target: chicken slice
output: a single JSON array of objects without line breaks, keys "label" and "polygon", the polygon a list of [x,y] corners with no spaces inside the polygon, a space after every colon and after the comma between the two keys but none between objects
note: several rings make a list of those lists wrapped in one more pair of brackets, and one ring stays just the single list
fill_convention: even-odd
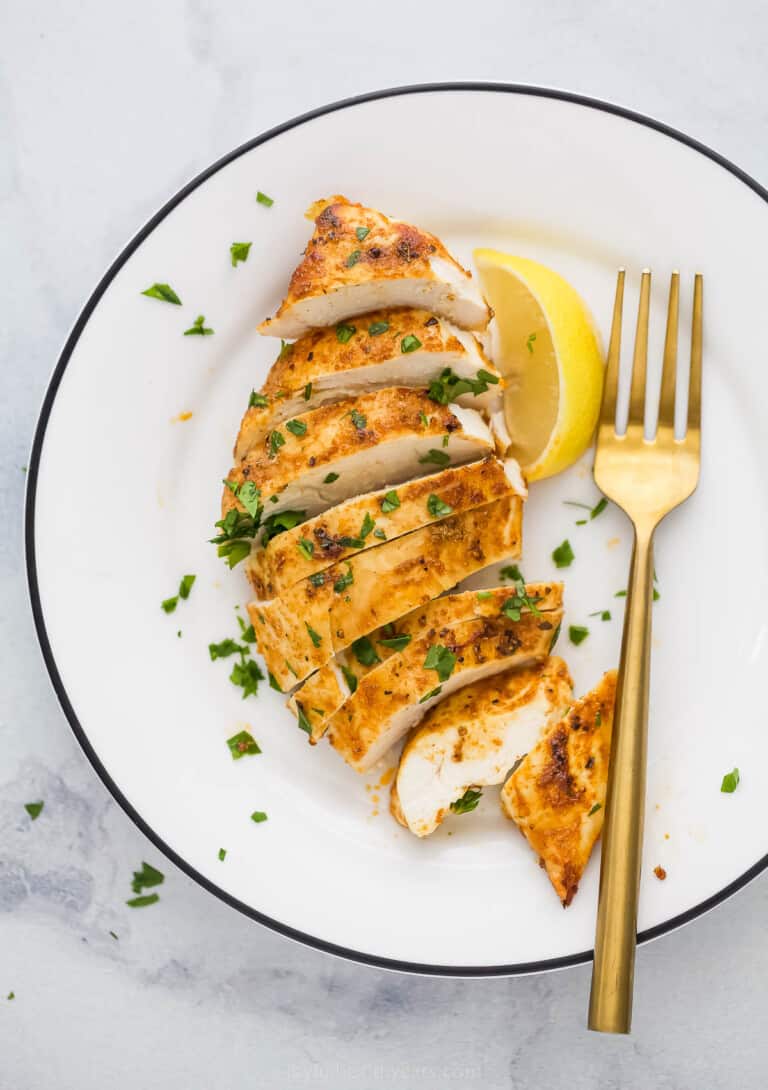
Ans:
[{"label": "chicken slice", "polygon": [[[368,641],[375,649],[378,658],[365,662],[351,648],[337,653],[332,660],[305,680],[289,699],[288,705],[297,716],[299,703],[312,709],[310,741],[313,745],[323,736],[328,719],[355,690],[360,679],[386,659],[432,629],[436,630],[472,619],[497,617],[517,592],[512,586],[503,586],[479,591],[475,590],[443,595],[411,611],[395,622],[387,624],[367,634]],[[534,603],[540,614],[539,629],[550,634],[549,652],[554,647],[559,633],[558,624],[552,620],[551,613],[562,607],[563,584],[527,584],[524,589],[526,598]]]},{"label": "chicken slice", "polygon": [[509,556],[520,555],[522,500],[514,494],[444,519],[334,565],[288,589],[286,593],[270,601],[251,603],[248,607],[260,651],[282,689],[289,688],[331,659],[335,652],[353,644],[365,634],[444,592],[472,573]]},{"label": "chicken slice", "polygon": [[314,327],[329,327],[342,320],[375,310],[403,307],[423,308],[466,329],[486,329],[490,313],[471,274],[455,261],[436,237],[339,196],[316,202],[307,214],[315,220],[315,229],[305,251],[305,256],[292,275],[287,295],[273,318],[268,318],[258,327],[261,333],[287,338],[299,337]]},{"label": "chicken slice", "polygon": [[438,469],[490,456],[494,448],[492,435],[478,412],[454,405],[442,406],[431,401],[425,391],[395,387],[335,403],[298,416],[281,428],[270,431],[263,447],[252,451],[231,471],[223,494],[222,515],[239,504],[234,491],[248,480],[259,489],[266,517],[288,510],[301,512],[301,519],[313,516],[355,495],[398,484],[413,477],[424,476]]},{"label": "chicken slice", "polygon": [[[514,667],[522,667],[547,657],[552,638],[551,630],[541,630],[541,616],[528,612],[514,622],[502,614],[494,618],[481,618],[433,629],[360,679],[356,690],[328,720],[326,733],[331,743],[348,763],[359,772],[365,772],[423,718],[430,708],[459,688]],[[563,611],[550,612],[547,619],[559,623]],[[312,722],[302,704],[304,715]]]},{"label": "chicken slice", "polygon": [[543,663],[491,677],[467,686],[447,697],[429,712],[406,742],[391,791],[391,809],[397,820],[420,838],[432,833],[468,789],[501,784],[513,766],[536,742],[543,728],[561,719],[572,700],[572,681],[565,663],[561,658],[548,658]]},{"label": "chicken slice", "polygon": [[615,697],[616,671],[609,671],[593,690],[574,704],[562,720],[552,725],[506,782],[501,798],[503,812],[516,823],[541,861],[564,908],[571,903],[594,845],[602,831]]},{"label": "chicken slice", "polygon": [[[449,400],[493,414],[500,411],[502,380],[474,336],[423,310],[406,309],[375,311],[332,328],[314,329],[293,344],[284,344],[259,395],[253,395],[242,422],[235,449],[237,462],[262,441],[269,429],[290,418],[335,401],[389,386],[426,388],[435,383],[433,395],[444,399],[458,379],[465,382],[464,391]],[[478,393],[466,388],[467,380]]]},{"label": "chicken slice", "polygon": [[519,467],[513,459],[503,463],[494,457],[447,469],[433,475],[405,482],[396,489],[383,489],[353,498],[271,539],[265,547],[255,545],[245,566],[258,599],[265,600],[281,595],[291,586],[361,551],[374,547],[444,518],[513,494],[525,499],[527,492]]}]

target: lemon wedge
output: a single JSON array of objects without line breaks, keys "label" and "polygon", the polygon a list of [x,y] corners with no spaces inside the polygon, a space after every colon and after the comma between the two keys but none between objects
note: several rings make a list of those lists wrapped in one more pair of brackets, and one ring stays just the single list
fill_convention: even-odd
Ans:
[{"label": "lemon wedge", "polygon": [[604,369],[604,362],[596,329],[586,305],[573,287],[557,273],[537,261],[488,249],[477,249],[474,257],[483,291],[495,315],[493,359],[505,378],[505,420],[512,444],[507,452],[518,460],[529,482],[555,475],[574,463],[589,446],[599,415]]}]

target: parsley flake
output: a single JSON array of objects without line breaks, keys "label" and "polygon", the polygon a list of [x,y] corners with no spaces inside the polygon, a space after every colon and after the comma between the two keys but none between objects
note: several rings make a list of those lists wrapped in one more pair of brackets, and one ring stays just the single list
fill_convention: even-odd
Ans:
[{"label": "parsley flake", "polygon": [[418,459],[420,464],[428,464],[433,463],[439,466],[447,466],[450,462],[450,456],[443,451],[438,449],[430,449],[427,453]]},{"label": "parsley flake", "polygon": [[395,490],[388,491],[380,502],[380,507],[383,514],[388,514],[400,507],[400,500]]},{"label": "parsley flake", "polygon": [[262,823],[268,820],[268,817],[266,813],[261,811],[254,811],[251,815],[251,820],[255,823]]},{"label": "parsley flake", "polygon": [[184,331],[184,336],[194,335],[205,336],[214,335],[214,330],[204,325],[205,319],[204,315],[198,315],[193,324],[190,328]]},{"label": "parsley flake", "polygon": [[569,637],[572,643],[576,646],[580,645],[589,635],[589,628],[582,626],[571,625],[569,628]]},{"label": "parsley flake", "polygon": [[348,343],[349,341],[356,332],[356,327],[350,324],[341,322],[336,325],[336,336],[339,343],[344,344]]},{"label": "parsley flake", "polygon": [[256,755],[262,752],[258,744],[249,731],[243,730],[226,740],[233,760],[238,760],[247,755]]},{"label": "parsley flake", "polygon": [[157,893],[140,896],[130,899],[125,902],[128,907],[137,908],[146,907],[159,901],[159,897]]},{"label": "parsley flake", "polygon": [[259,682],[264,680],[264,675],[256,662],[249,659],[235,664],[229,678],[233,685],[242,688],[242,700],[251,695],[256,695]]},{"label": "parsley flake", "polygon": [[511,564],[501,568],[499,572],[499,576],[502,580],[509,579],[517,583],[518,582],[524,583],[525,580],[517,564]]},{"label": "parsley flake", "polygon": [[312,382],[310,382],[305,385],[303,396],[305,401],[309,401],[312,395]]},{"label": "parsley flake", "polygon": [[552,558],[557,568],[565,568],[570,566],[575,557],[571,546],[567,538],[552,552]]},{"label": "parsley flake", "polygon": [[219,861],[224,861],[226,857],[227,850],[221,847],[218,852],[218,857]]},{"label": "parsley flake", "polygon": [[350,268],[357,264],[361,257],[361,250],[354,250],[348,257],[346,261],[346,266]]},{"label": "parsley flake", "polygon": [[461,378],[450,368],[444,368],[439,377],[431,382],[428,389],[428,395],[430,399],[445,406],[466,392],[476,396],[485,393],[490,385],[497,385],[500,377],[481,368],[477,373],[475,379],[467,378]]},{"label": "parsley flake", "polygon": [[441,500],[436,494],[430,494],[427,501],[427,509],[432,518],[441,518],[453,513],[453,507]]},{"label": "parsley flake", "polygon": [[38,818],[44,807],[44,801],[38,801],[24,804],[24,808],[32,821],[36,820]]},{"label": "parsley flake", "polygon": [[419,701],[420,704],[428,701],[442,692],[442,686],[437,686],[437,687],[429,691],[422,696]]},{"label": "parsley flake", "polygon": [[232,266],[236,267],[238,263],[247,261],[252,242],[235,242],[230,245],[231,262]]},{"label": "parsley flake", "polygon": [[268,671],[269,684],[272,689],[278,692],[282,693],[283,691],[277,680],[274,676],[271,671]]},{"label": "parsley flake", "polygon": [[368,637],[364,636],[354,641],[351,645],[351,650],[359,662],[364,666],[371,666],[381,661],[371,641]]},{"label": "parsley flake", "polygon": [[273,429],[268,433],[267,442],[268,455],[270,459],[275,458],[280,447],[282,447],[285,443],[285,438],[279,430]]},{"label": "parsley flake", "polygon": [[358,679],[354,672],[350,668],[345,665],[341,665],[341,669],[344,677],[349,689],[350,694],[354,694],[357,688],[358,683]]},{"label": "parsley flake", "polygon": [[537,333],[531,333],[528,337],[526,341],[526,346],[529,353],[533,355],[534,348],[534,344],[537,338]]},{"label": "parsley flake", "polygon": [[330,484],[334,482],[339,478],[339,474],[335,472],[331,472],[326,475],[323,481],[324,484]]},{"label": "parsley flake", "polygon": [[523,611],[527,611],[537,616],[541,614],[535,605],[539,599],[528,597],[526,590],[525,585],[522,581],[516,584],[515,594],[507,598],[501,605],[501,612],[509,619],[515,622],[519,622]]},{"label": "parsley flake", "polygon": [[590,618],[591,617],[599,616],[603,622],[611,620],[611,614],[609,610],[599,610],[589,614]]},{"label": "parsley flake", "polygon": [[311,736],[313,732],[311,724],[304,710],[302,703],[296,700],[298,723],[299,728],[309,735]]},{"label": "parsley flake", "polygon": [[181,580],[179,588],[179,597],[184,600],[188,599],[192,588],[196,580],[196,576],[192,574],[193,575],[184,575]]},{"label": "parsley flake", "polygon": [[355,233],[358,240],[362,242],[367,236],[370,232],[370,228],[366,227],[358,227],[355,229]]},{"label": "parsley flake", "polygon": [[297,419],[291,419],[285,425],[286,429],[296,437],[300,437],[305,435],[307,431],[307,424],[304,422]]},{"label": "parsley flake", "polygon": [[174,612],[178,603],[178,596],[174,596],[161,602],[161,609],[168,614]]},{"label": "parsley flake", "polygon": [[433,669],[437,674],[440,682],[445,682],[450,676],[456,664],[457,660],[455,654],[442,645],[436,644],[430,646],[424,661],[423,665],[425,669]]},{"label": "parsley flake", "polygon": [[302,537],[297,540],[297,548],[303,558],[308,561],[312,560],[314,552],[314,542]]},{"label": "parsley flake", "polygon": [[451,803],[450,807],[453,812],[459,815],[474,811],[477,807],[482,796],[482,791],[470,788],[469,787],[462,797]]},{"label": "parsley flake", "polygon": [[131,888],[134,893],[142,893],[145,889],[157,886],[164,882],[164,874],[144,861],[140,871],[133,872]]},{"label": "parsley flake", "polygon": [[602,804],[598,802],[594,804],[588,813],[588,816],[591,816],[596,813],[602,808]]},{"label": "parsley flake", "polygon": [[234,654],[247,655],[248,649],[230,638],[226,638],[218,643],[212,643],[208,645],[209,653],[211,661],[216,661],[217,659],[229,657]]},{"label": "parsley flake", "polygon": [[740,773],[738,767],[734,767],[732,771],[724,775],[721,785],[721,793],[733,793],[739,784],[740,780]]},{"label": "parsley flake", "polygon": [[378,321],[371,324],[368,328],[368,332],[370,336],[377,336],[389,331],[389,321]]},{"label": "parsley flake", "polygon": [[408,646],[412,639],[412,635],[408,634],[399,634],[380,639],[377,642],[381,645],[386,647],[396,652],[400,652]]},{"label": "parsley flake", "polygon": [[320,647],[322,640],[322,636],[305,620],[305,626],[312,642],[315,648]]},{"label": "parsley flake", "polygon": [[401,341],[401,352],[405,354],[413,352],[422,346],[422,342],[413,334],[407,334]]},{"label": "parsley flake", "polygon": [[367,417],[354,408],[349,414],[356,430],[361,431],[365,429],[367,425]]},{"label": "parsley flake", "polygon": [[261,544],[265,545],[281,533],[294,528],[306,519],[306,510],[286,510],[267,517],[262,524]]},{"label": "parsley flake", "polygon": [[273,206],[274,200],[264,193],[258,190],[256,197],[256,201],[260,204],[268,208]]},{"label": "parsley flake", "polygon": [[347,561],[347,571],[338,576],[333,586],[335,593],[340,594],[349,586],[353,584],[354,580],[354,574],[350,563]]},{"label": "parsley flake", "polygon": [[176,305],[181,305],[181,300],[175,291],[168,284],[162,283],[154,283],[152,286],[141,292],[142,295]]},{"label": "parsley flake", "polygon": [[268,407],[269,401],[267,397],[260,393],[252,389],[248,403],[249,408],[259,407],[258,408]]}]

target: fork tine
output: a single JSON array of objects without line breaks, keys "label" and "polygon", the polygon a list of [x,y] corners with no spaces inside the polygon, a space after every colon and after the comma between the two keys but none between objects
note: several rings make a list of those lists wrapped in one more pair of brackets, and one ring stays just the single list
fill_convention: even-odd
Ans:
[{"label": "fork tine", "polygon": [[679,274],[676,270],[671,276],[663,363],[663,367],[659,411],[659,427],[674,432],[675,420],[675,400],[679,305]]},{"label": "fork tine", "polygon": [[615,431],[620,357],[625,270],[618,270],[613,316],[606,366],[600,416],[600,428],[607,427]]},{"label": "fork tine", "polygon": [[628,426],[644,428],[644,418],[645,394],[648,342],[648,326],[650,303],[650,294],[651,274],[647,268],[642,274],[635,341],[628,421]]},{"label": "fork tine", "polygon": [[703,340],[703,278],[702,274],[696,274],[694,284],[694,293],[691,344],[691,358],[688,403],[687,430],[699,432],[701,427],[702,350]]}]

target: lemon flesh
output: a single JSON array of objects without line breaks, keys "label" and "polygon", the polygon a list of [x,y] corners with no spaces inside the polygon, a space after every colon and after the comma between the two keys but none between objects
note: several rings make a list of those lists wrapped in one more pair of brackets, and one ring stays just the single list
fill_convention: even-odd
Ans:
[{"label": "lemon flesh", "polygon": [[590,444],[599,413],[604,369],[604,362],[593,320],[583,300],[571,285],[557,273],[536,261],[487,249],[477,249],[474,256],[484,294],[495,314],[493,360],[506,379],[505,420],[512,441],[508,453],[517,459],[530,482],[557,474],[578,460]]}]

